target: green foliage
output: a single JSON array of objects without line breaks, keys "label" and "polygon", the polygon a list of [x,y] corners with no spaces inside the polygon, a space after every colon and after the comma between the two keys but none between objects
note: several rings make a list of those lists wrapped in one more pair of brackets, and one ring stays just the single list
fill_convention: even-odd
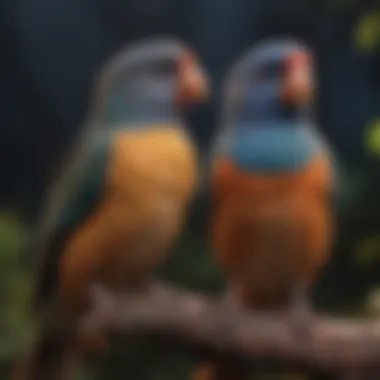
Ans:
[{"label": "green foliage", "polygon": [[380,235],[375,235],[366,238],[359,242],[355,250],[355,254],[358,264],[361,266],[367,267],[373,265],[379,265],[380,257]]},{"label": "green foliage", "polygon": [[1,213],[0,218],[0,300],[2,306],[0,316],[0,358],[8,357],[18,352],[30,335],[31,331],[30,318],[28,318],[27,307],[30,296],[30,277],[28,271],[28,266],[21,254],[27,239],[26,232],[16,218],[11,213]]},{"label": "green foliage", "polygon": [[379,157],[380,155],[380,119],[375,119],[370,122],[364,134],[364,146],[369,153],[375,156]]},{"label": "green foliage", "polygon": [[357,49],[362,52],[371,52],[375,50],[379,46],[380,36],[380,11],[370,11],[360,18],[356,26],[355,31],[355,40]]},{"label": "green foliage", "polygon": [[170,256],[168,261],[165,266],[162,275],[170,280],[192,289],[199,289],[205,291],[220,291],[223,284],[223,276],[219,268],[216,264],[209,245],[209,224],[209,202],[205,199],[199,199],[196,203],[191,216],[187,227],[182,235],[179,243]]}]

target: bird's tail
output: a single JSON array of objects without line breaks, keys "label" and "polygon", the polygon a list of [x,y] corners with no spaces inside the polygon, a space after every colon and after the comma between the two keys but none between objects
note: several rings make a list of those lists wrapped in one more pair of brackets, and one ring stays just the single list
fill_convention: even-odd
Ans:
[{"label": "bird's tail", "polygon": [[59,319],[53,319],[51,314],[40,329],[35,340],[26,355],[18,362],[17,362],[11,375],[10,380],[69,380],[75,378],[75,372],[77,365],[77,351],[75,343],[75,331],[67,326],[63,326],[62,319],[58,316]]},{"label": "bird's tail", "polygon": [[17,362],[9,380],[67,380],[74,379],[75,357],[75,352],[70,350],[61,351],[61,348],[54,347],[51,343],[39,346],[32,349],[30,353],[18,363]]}]

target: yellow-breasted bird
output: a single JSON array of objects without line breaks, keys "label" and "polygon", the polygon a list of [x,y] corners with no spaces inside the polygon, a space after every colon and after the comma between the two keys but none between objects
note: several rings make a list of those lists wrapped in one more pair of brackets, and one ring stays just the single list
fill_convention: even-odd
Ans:
[{"label": "yellow-breasted bird", "polygon": [[[79,164],[75,162],[71,170],[70,185],[55,212],[54,219],[47,211],[43,244],[39,248],[43,258],[38,280],[36,296],[36,306],[42,317],[45,331],[50,324],[73,326],[89,307],[91,285],[99,284],[116,291],[145,286],[180,232],[186,218],[188,207],[197,186],[197,152],[181,116],[181,109],[206,100],[210,91],[209,81],[195,53],[181,42],[170,39],[158,39],[143,42],[121,50],[105,68],[96,84],[94,102],[85,143]],[[43,364],[37,364],[49,346],[41,337],[39,353],[29,355],[25,365],[16,369],[15,379],[40,379],[30,374]],[[99,336],[99,344],[104,341]]]},{"label": "yellow-breasted bird", "polygon": [[[223,128],[215,152],[211,171],[212,193],[214,208],[211,226],[212,242],[216,259],[226,274],[230,285],[229,299],[239,305],[258,310],[276,309],[291,305],[291,310],[307,311],[308,289],[316,280],[329,257],[333,231],[332,199],[333,181],[331,154],[313,121],[311,111],[315,89],[312,56],[310,51],[302,44],[291,39],[266,41],[242,57],[230,73],[227,79],[223,109]],[[248,379],[248,370],[241,365],[219,362],[219,365],[209,362],[199,366],[194,376],[195,380],[239,380]],[[304,332],[305,313],[295,313],[295,319]]]}]

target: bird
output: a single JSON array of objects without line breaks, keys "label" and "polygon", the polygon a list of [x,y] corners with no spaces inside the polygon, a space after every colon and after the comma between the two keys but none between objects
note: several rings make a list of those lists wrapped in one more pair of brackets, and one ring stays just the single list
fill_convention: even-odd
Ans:
[{"label": "bird", "polygon": [[[333,204],[336,179],[333,153],[313,118],[313,109],[316,93],[315,66],[312,52],[305,44],[291,37],[268,39],[251,48],[236,62],[227,74],[223,90],[220,120],[221,127],[214,143],[209,175],[212,204],[210,227],[210,238],[215,260],[225,274],[228,285],[224,300],[231,306],[251,310],[269,311],[292,310],[298,333],[307,334],[307,322],[311,309],[309,293],[329,259],[334,239],[334,219]],[[229,363],[224,359],[204,360],[195,370],[193,380],[248,380],[249,368],[242,363]]]},{"label": "bird", "polygon": [[[43,362],[46,351],[53,352],[52,341],[57,345],[72,334],[82,317],[92,309],[91,290],[95,284],[117,293],[143,289],[149,285],[157,269],[164,261],[186,222],[189,207],[197,190],[198,176],[198,152],[185,123],[183,111],[206,101],[210,97],[211,86],[208,76],[196,52],[182,41],[169,37],[158,37],[122,47],[106,64],[94,82],[93,94],[81,139],[67,161],[66,168],[57,182],[42,218],[39,229],[39,242],[35,245],[39,259],[33,308],[41,321],[40,337],[36,339],[35,348],[15,371],[14,380],[40,379],[38,372],[49,364]],[[61,356],[78,357],[74,353],[81,350],[88,355],[98,355],[107,352],[108,338],[102,331],[86,338],[75,337],[75,344],[68,343]],[[55,336],[53,331],[61,331],[60,337]]]}]

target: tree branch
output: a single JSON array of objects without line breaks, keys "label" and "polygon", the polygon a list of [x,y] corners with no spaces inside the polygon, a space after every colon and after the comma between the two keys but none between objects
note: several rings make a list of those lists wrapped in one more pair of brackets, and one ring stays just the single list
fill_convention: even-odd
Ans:
[{"label": "tree branch", "polygon": [[308,333],[299,335],[297,320],[291,313],[255,313],[240,309],[235,309],[220,301],[200,295],[180,291],[166,285],[157,285],[144,292],[127,295],[115,295],[97,287],[93,293],[95,304],[94,312],[83,321],[85,330],[104,328],[116,334],[149,334],[157,335],[201,349],[207,349],[212,352],[236,356],[245,359],[267,359],[298,363],[312,366],[318,369],[336,371],[351,369],[380,368],[380,321],[336,318],[315,314],[308,316]]}]

